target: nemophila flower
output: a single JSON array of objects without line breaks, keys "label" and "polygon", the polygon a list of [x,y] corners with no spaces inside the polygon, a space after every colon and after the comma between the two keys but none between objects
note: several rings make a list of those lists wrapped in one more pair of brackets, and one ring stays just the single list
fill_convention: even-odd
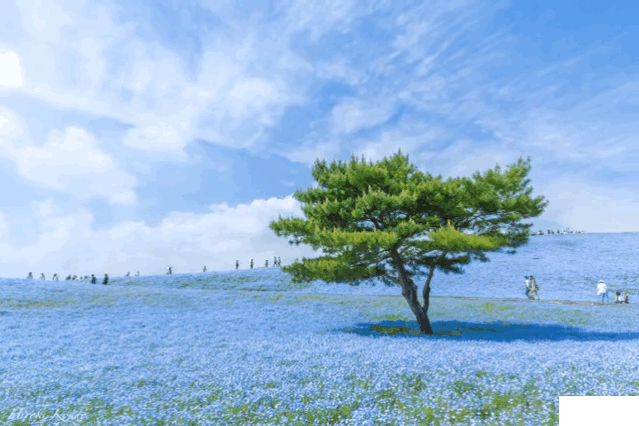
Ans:
[{"label": "nemophila flower", "polygon": [[[95,424],[139,424],[141,419],[160,419],[173,424],[179,419],[194,419],[203,424],[285,424],[303,419],[311,424],[324,424],[329,417],[335,424],[380,424],[393,418],[397,424],[416,424],[429,407],[437,409],[434,415],[461,424],[540,424],[550,419],[559,394],[625,394],[638,391],[631,383],[637,381],[636,360],[639,354],[632,336],[620,338],[613,326],[601,321],[608,312],[595,309],[581,328],[557,326],[560,317],[579,318],[584,307],[535,305],[516,312],[525,317],[493,324],[490,319],[474,321],[483,303],[447,299],[434,323],[435,330],[463,329],[465,335],[424,338],[371,332],[370,326],[384,321],[374,318],[378,311],[397,314],[395,299],[384,296],[373,304],[371,298],[342,293],[340,285],[323,285],[336,291],[315,295],[304,289],[285,290],[286,278],[271,271],[267,278],[254,273],[255,281],[232,282],[233,274],[219,274],[218,282],[199,281],[185,276],[147,278],[134,284],[115,280],[109,289],[83,285],[31,288],[11,287],[10,296],[24,304],[12,306],[2,295],[0,407],[16,407],[34,411],[59,407],[75,412],[99,413]],[[630,333],[637,313],[627,309],[620,321]],[[533,407],[521,406],[522,388]],[[480,413],[460,419],[456,417],[469,412]],[[503,408],[483,413],[491,406]]]}]

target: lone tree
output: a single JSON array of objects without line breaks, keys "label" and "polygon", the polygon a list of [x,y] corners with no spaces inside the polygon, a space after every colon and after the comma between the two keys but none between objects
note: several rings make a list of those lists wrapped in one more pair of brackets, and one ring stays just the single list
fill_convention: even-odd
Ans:
[{"label": "lone tree", "polygon": [[[279,236],[289,237],[290,244],[308,244],[315,250],[322,249],[322,256],[315,258],[304,258],[282,269],[293,274],[293,281],[320,279],[330,282],[358,282],[376,277],[380,278],[388,285],[398,285],[424,334],[434,334],[428,316],[431,282],[435,269],[447,273],[463,273],[462,266],[476,260],[487,262],[486,252],[507,252],[514,255],[516,248],[527,243],[532,224],[521,223],[522,219],[539,216],[548,203],[543,196],[533,197],[527,176],[530,169],[530,159],[520,159],[503,171],[498,165],[484,173],[476,172],[471,178],[461,177],[444,179],[417,170],[400,151],[396,154],[377,163],[351,157],[350,162],[334,161],[329,165],[317,159],[311,172],[318,185],[295,193],[294,198],[301,202],[305,218],[281,218],[270,223],[270,228]],[[419,302],[417,285],[413,281],[413,276],[426,274],[426,279],[422,290],[423,302]]]}]

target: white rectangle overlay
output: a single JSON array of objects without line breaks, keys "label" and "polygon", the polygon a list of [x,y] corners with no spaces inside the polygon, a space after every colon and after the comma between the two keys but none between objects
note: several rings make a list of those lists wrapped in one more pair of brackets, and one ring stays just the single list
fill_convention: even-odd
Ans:
[{"label": "white rectangle overlay", "polygon": [[639,426],[639,396],[559,396],[559,426]]}]

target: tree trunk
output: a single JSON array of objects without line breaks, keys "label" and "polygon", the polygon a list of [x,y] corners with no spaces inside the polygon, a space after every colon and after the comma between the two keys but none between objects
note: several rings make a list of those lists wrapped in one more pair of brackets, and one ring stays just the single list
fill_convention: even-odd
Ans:
[{"label": "tree trunk", "polygon": [[417,294],[418,290],[412,279],[408,277],[403,265],[400,264],[398,269],[399,273],[398,276],[400,284],[402,288],[402,294],[406,300],[411,310],[414,314],[421,331],[423,334],[432,335],[433,333],[432,327],[427,313],[428,307],[420,305]]},{"label": "tree trunk", "polygon": [[437,262],[429,267],[429,271],[425,282],[422,294],[424,299],[423,304],[420,304],[418,298],[418,288],[408,274],[398,256],[396,258],[396,262],[398,273],[399,282],[402,288],[402,294],[405,298],[411,310],[415,316],[421,331],[424,334],[430,335],[434,334],[431,323],[428,317],[428,312],[430,300],[430,284],[437,264],[445,257],[445,253],[442,253]]}]

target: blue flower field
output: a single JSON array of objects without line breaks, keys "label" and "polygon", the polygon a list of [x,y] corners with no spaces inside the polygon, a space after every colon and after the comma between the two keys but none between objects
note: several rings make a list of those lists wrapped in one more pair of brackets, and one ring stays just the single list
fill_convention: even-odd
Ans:
[{"label": "blue flower field", "polygon": [[79,281],[0,280],[0,425],[515,425],[554,425],[558,423],[558,395],[639,395],[639,311],[636,305],[601,305],[586,301],[571,304],[479,297],[434,296],[430,313],[436,336],[420,336],[412,315],[398,288],[367,284],[360,287],[323,283],[295,284],[277,268],[256,270],[114,278],[109,286]]}]

